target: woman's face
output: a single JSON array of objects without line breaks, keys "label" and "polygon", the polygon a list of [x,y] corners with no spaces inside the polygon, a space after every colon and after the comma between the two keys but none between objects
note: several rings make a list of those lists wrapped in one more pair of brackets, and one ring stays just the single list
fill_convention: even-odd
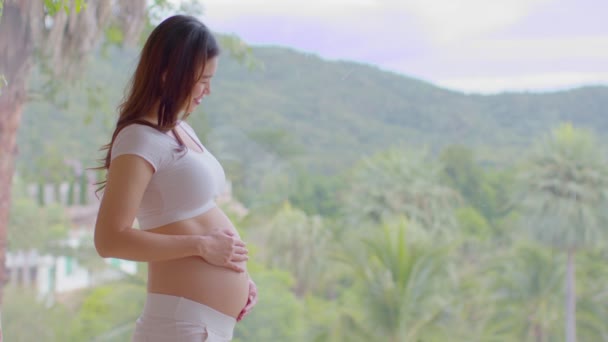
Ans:
[{"label": "woman's face", "polygon": [[196,82],[191,92],[190,97],[190,102],[187,107],[186,113],[192,113],[201,102],[203,98],[211,93],[211,81],[216,71],[218,64],[218,57],[215,57],[206,61],[205,67],[200,77]]}]

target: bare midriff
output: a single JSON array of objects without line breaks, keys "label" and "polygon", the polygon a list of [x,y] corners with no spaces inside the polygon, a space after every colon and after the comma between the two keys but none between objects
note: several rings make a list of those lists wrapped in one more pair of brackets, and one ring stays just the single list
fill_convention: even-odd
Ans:
[{"label": "bare midriff", "polygon": [[[193,256],[174,260],[148,263],[148,292],[183,297],[203,304],[225,314],[236,318],[246,304],[248,296],[249,285],[247,272],[239,273],[230,269],[209,264],[201,257]],[[149,230],[150,232],[173,235],[206,235],[215,230],[221,230],[227,228],[233,231],[235,236],[239,236],[238,232],[224,212],[219,207],[214,207],[201,215],[193,218],[176,222]],[[240,262],[239,266],[245,268],[247,262]]]}]

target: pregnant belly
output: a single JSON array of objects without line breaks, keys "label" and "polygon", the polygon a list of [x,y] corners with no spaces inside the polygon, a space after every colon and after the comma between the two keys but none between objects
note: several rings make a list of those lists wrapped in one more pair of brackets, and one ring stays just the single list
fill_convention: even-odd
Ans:
[{"label": "pregnant belly", "polygon": [[[247,302],[248,292],[248,276],[246,272],[240,273],[225,268],[212,265],[206,262],[201,257],[190,257],[168,261],[148,263],[148,292],[159,293],[183,297],[206,305],[225,314],[236,318]],[[238,236],[236,229],[222,210],[216,207],[197,217],[150,230],[156,233],[178,235],[205,235],[213,230],[229,228]],[[245,262],[240,266],[245,267]]]}]

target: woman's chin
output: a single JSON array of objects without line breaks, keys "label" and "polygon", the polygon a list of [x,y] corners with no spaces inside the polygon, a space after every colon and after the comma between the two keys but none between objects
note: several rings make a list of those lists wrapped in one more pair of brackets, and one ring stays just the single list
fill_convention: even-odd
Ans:
[{"label": "woman's chin", "polygon": [[189,107],[189,112],[193,112],[200,104],[200,102],[196,103],[198,102],[192,102]]}]

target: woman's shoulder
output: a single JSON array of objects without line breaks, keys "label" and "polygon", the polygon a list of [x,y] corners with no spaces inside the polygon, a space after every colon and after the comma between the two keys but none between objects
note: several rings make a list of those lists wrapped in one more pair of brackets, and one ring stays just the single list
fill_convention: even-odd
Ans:
[{"label": "woman's shoulder", "polygon": [[118,135],[129,135],[152,136],[157,136],[166,135],[166,134],[155,128],[148,125],[143,124],[139,123],[130,123],[124,127],[119,131]]},{"label": "woman's shoulder", "polygon": [[195,138],[197,142],[201,145],[203,145],[195,130],[193,129],[191,125],[186,122],[184,119],[177,124],[184,129],[190,136]]},{"label": "woman's shoulder", "polygon": [[185,120],[180,120],[178,123],[181,127],[188,131],[188,133],[195,134],[196,134],[194,130],[190,124]]},{"label": "woman's shoulder", "polygon": [[173,151],[178,144],[172,141],[171,137],[153,127],[142,124],[133,123],[128,125],[120,130],[115,139],[111,151],[111,160],[123,154],[134,154],[142,157],[151,163],[156,171],[168,162],[172,160]]},{"label": "woman's shoulder", "polygon": [[126,148],[132,148],[136,147],[141,149],[163,150],[176,148],[177,144],[169,135],[153,127],[144,124],[132,123],[122,128],[118,133],[114,141],[114,147],[123,146]]},{"label": "woman's shoulder", "polygon": [[177,143],[170,135],[155,128],[144,124],[132,123],[121,129],[115,138],[117,139],[149,143],[154,146],[167,146],[173,148]]}]

